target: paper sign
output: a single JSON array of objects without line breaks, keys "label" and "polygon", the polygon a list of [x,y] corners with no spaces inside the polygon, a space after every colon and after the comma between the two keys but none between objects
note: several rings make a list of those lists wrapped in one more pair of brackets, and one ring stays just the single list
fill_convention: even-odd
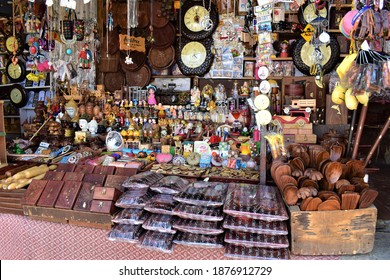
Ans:
[{"label": "paper sign", "polygon": [[146,53],[145,44],[145,38],[141,37],[127,36],[129,35],[120,34],[119,36],[120,46],[120,50],[123,50],[128,51],[126,50],[135,51]]}]

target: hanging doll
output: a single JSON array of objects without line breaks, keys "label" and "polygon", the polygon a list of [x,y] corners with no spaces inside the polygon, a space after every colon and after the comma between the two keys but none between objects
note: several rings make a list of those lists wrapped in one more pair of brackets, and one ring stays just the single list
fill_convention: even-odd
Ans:
[{"label": "hanging doll", "polygon": [[86,42],[81,50],[78,59],[79,57],[79,68],[86,69],[90,69],[91,67],[92,54],[90,50],[89,51],[89,46]]}]

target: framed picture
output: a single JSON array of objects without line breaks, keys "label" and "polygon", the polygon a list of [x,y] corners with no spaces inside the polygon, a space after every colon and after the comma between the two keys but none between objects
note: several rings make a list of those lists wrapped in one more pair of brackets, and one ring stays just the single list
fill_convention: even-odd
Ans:
[{"label": "framed picture", "polygon": [[[221,1],[217,1],[217,5],[219,14],[233,13],[234,9],[234,1],[238,2],[238,0],[219,0]],[[236,4],[237,6],[237,3]]]},{"label": "framed picture", "polygon": [[239,15],[245,15],[247,14],[249,1],[247,0],[237,0],[237,4],[236,2],[237,7],[237,11]]},{"label": "framed picture", "polygon": [[245,61],[244,66],[244,77],[253,77],[254,75],[254,62],[252,61]]}]

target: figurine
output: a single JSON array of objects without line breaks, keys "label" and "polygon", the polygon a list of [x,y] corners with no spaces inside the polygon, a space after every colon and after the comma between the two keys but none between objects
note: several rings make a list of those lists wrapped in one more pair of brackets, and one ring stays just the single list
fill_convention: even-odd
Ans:
[{"label": "figurine", "polygon": [[93,134],[93,136],[96,135],[98,128],[98,124],[96,120],[95,119],[94,117],[88,124],[88,129],[92,136]]},{"label": "figurine", "polygon": [[280,57],[284,58],[288,57],[288,41],[284,40],[281,44],[281,46]]},{"label": "figurine", "polygon": [[197,85],[197,83],[196,82],[193,88],[192,88],[190,92],[191,96],[191,105],[195,105],[193,106],[198,107],[200,104],[200,90]]},{"label": "figurine", "polygon": [[65,110],[68,116],[70,117],[72,123],[73,122],[78,123],[78,118],[79,120],[78,113],[78,108],[76,102],[72,99],[68,101],[65,105]]},{"label": "figurine", "polygon": [[245,81],[243,85],[242,87],[241,85],[241,96],[249,96],[250,93],[250,89],[247,81]]},{"label": "figurine", "polygon": [[79,126],[82,132],[87,132],[88,130],[88,123],[86,119],[80,119],[79,122]]},{"label": "figurine", "polygon": [[79,58],[79,68],[86,69],[90,69],[91,67],[92,54],[90,50],[89,51],[89,46],[86,42],[86,44],[84,44],[78,58]]},{"label": "figurine", "polygon": [[156,86],[150,84],[150,85],[147,86],[148,94],[148,105],[156,105],[157,103],[155,96],[155,93],[157,89]]}]

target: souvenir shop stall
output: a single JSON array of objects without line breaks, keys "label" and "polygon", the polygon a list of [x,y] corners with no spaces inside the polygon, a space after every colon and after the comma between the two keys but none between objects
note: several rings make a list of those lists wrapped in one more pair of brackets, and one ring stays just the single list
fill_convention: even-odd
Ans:
[{"label": "souvenir shop stall", "polygon": [[0,181],[1,259],[263,259],[336,258],[345,254],[364,254],[373,251],[377,211],[373,204],[379,193],[370,187],[366,170],[382,141],[388,141],[389,116],[378,112],[380,124],[367,151],[362,151],[362,132],[370,118],[368,103],[388,104],[390,84],[389,63],[389,1],[305,0],[286,1],[261,0],[116,0],[1,0],[0,25]]}]

